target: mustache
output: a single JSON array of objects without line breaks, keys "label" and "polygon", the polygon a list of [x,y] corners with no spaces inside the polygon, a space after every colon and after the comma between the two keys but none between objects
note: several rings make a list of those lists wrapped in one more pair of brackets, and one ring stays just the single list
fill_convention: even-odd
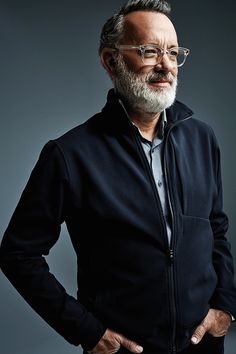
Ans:
[{"label": "mustache", "polygon": [[156,73],[152,73],[148,74],[146,78],[146,82],[149,83],[162,80],[167,81],[171,82],[172,84],[175,79],[175,77],[169,72],[170,73],[158,72]]}]

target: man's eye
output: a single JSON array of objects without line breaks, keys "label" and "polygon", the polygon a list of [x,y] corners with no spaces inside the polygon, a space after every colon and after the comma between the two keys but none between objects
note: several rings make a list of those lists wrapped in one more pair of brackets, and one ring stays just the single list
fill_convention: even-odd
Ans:
[{"label": "man's eye", "polygon": [[178,55],[179,54],[177,49],[170,49],[170,51],[169,52],[171,56],[173,56],[177,57]]},{"label": "man's eye", "polygon": [[144,56],[147,57],[157,56],[158,54],[158,50],[154,48],[146,48],[144,52]]}]

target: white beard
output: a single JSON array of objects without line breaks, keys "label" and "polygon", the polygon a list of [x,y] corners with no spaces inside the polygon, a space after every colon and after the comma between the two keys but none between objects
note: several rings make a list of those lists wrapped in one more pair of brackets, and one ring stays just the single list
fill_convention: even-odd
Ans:
[{"label": "white beard", "polygon": [[[177,78],[170,73],[165,74],[162,72],[152,72],[148,74],[136,74],[130,71],[127,67],[121,56],[118,55],[116,62],[116,70],[117,76],[113,80],[115,89],[121,97],[126,103],[129,107],[135,110],[139,110],[148,113],[159,113],[173,104],[176,96],[177,84]],[[148,85],[148,81],[153,80],[164,79],[163,78],[171,82],[170,87],[151,89]]]}]

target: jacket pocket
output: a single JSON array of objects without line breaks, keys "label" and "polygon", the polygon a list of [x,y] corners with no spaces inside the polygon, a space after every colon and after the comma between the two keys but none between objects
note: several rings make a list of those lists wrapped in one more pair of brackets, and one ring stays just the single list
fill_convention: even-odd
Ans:
[{"label": "jacket pocket", "polygon": [[214,243],[214,239],[212,230],[209,219],[183,215],[181,217],[182,232],[178,236],[176,252],[177,256],[177,271],[178,297],[180,309],[181,324],[185,326],[192,326],[200,321],[208,311],[209,307],[209,301],[215,289],[217,282],[217,276],[213,266],[212,258]]}]

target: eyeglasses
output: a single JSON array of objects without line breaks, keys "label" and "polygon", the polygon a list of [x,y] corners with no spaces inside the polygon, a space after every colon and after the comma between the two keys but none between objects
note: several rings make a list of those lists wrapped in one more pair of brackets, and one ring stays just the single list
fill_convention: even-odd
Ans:
[{"label": "eyeglasses", "polygon": [[169,59],[172,63],[178,67],[180,67],[185,63],[186,59],[190,52],[190,50],[186,48],[180,47],[173,47],[169,49],[164,49],[160,47],[157,45],[152,44],[148,44],[146,45],[118,45],[115,50],[134,50],[139,51],[139,55],[140,55],[144,65],[156,65],[160,63],[162,59],[163,55],[167,54]]}]

